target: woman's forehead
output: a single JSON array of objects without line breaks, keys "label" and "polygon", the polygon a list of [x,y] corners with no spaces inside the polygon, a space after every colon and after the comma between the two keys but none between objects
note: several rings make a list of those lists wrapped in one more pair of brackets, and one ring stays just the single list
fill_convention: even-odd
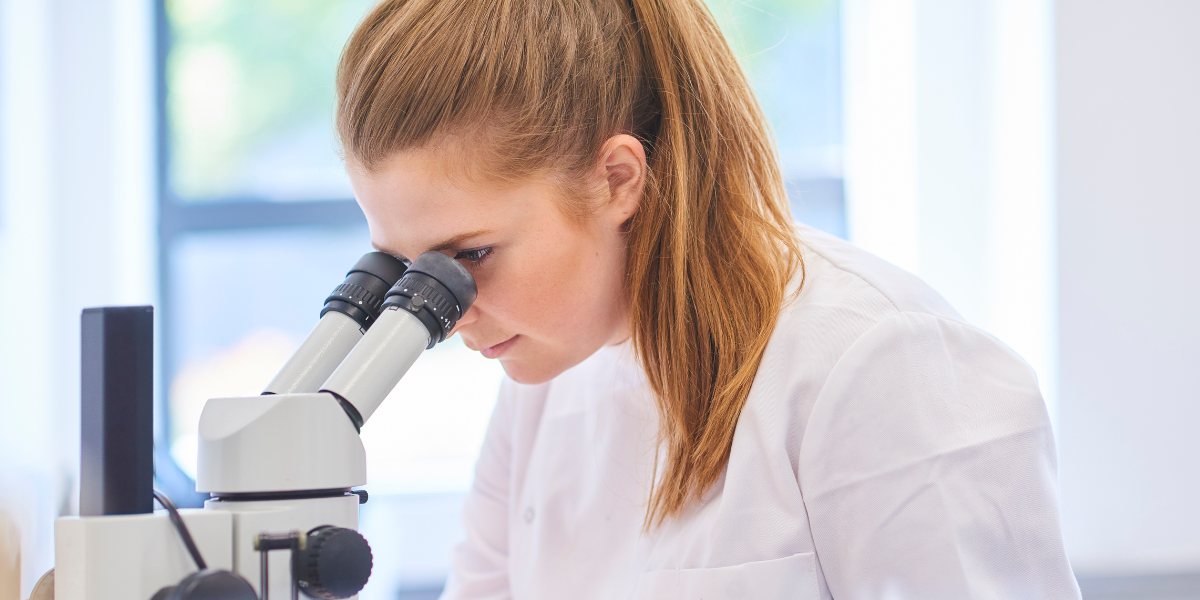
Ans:
[{"label": "woman's forehead", "polygon": [[374,244],[382,251],[413,258],[406,253],[429,250],[460,249],[490,234],[498,233],[533,217],[531,211],[556,208],[557,189],[552,182],[530,179],[519,185],[491,186],[452,177],[436,169],[428,169],[423,157],[398,157],[371,173],[352,173],[351,178],[357,198],[366,215]]}]

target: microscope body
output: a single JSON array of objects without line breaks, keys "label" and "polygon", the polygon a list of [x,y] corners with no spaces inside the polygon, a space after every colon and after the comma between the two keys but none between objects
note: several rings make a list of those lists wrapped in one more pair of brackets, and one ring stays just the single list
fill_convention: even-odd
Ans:
[{"label": "microscope body", "polygon": [[[56,523],[56,600],[188,600],[211,597],[253,600],[282,600],[286,598],[354,598],[372,571],[369,544],[357,533],[359,505],[368,498],[359,488],[367,483],[366,454],[358,432],[423,351],[446,338],[476,297],[475,283],[461,265],[444,255],[430,252],[419,257],[407,271],[396,259],[373,253],[364,257],[327,301],[321,322],[262,395],[209,399],[200,417],[196,491],[211,494],[203,508],[178,511],[180,525],[167,512],[133,511],[139,514],[113,514],[106,510],[96,516],[62,517]],[[238,594],[213,596],[188,594],[209,570],[238,587]],[[367,262],[375,279],[360,276]]]},{"label": "microscope body", "polygon": [[[244,578],[259,595],[263,555],[255,548],[255,537],[263,533],[307,532],[322,525],[357,530],[361,496],[350,491],[366,484],[365,450],[354,427],[335,397],[327,393],[306,393],[209,399],[201,415],[197,490],[214,494],[201,509],[183,509],[180,513],[210,568],[228,569]],[[164,511],[145,514],[61,518],[56,525],[56,600],[109,600],[150,599],[159,589],[178,582],[195,569]],[[289,598],[293,574],[289,552],[267,552],[270,600]]]},{"label": "microscope body", "polygon": [[[263,532],[309,531],[324,524],[357,531],[360,496],[350,489],[366,485],[366,456],[360,437],[335,397],[327,393],[306,393],[211,399],[206,403],[200,419],[197,491],[213,494],[204,509],[229,514],[231,521],[232,570],[250,581],[257,591],[262,558],[255,548],[254,537]],[[291,587],[290,555],[284,551],[268,553],[270,589],[284,595]]]}]

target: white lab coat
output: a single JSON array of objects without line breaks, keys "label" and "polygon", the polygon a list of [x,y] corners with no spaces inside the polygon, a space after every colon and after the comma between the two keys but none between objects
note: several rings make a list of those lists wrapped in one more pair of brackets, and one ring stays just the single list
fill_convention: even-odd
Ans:
[{"label": "white lab coat", "polygon": [[1001,342],[968,324],[934,291],[916,278],[840,240],[802,227],[807,277],[801,294],[782,311],[737,426],[726,472],[700,503],[660,527],[644,533],[642,525],[654,464],[656,415],[649,389],[628,345],[606,348],[548,383],[533,386],[504,382],[463,511],[467,538],[456,548],[445,600],[719,599],[1053,599],[1081,597],[1062,544],[1056,489],[1056,456],[1048,416],[1031,367]]}]

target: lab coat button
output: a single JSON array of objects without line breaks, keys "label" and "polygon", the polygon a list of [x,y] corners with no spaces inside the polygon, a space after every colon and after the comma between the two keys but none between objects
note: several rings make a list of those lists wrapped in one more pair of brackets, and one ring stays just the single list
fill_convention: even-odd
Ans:
[{"label": "lab coat button", "polygon": [[523,518],[526,523],[530,523],[533,521],[535,514],[533,507],[527,507],[523,514]]}]

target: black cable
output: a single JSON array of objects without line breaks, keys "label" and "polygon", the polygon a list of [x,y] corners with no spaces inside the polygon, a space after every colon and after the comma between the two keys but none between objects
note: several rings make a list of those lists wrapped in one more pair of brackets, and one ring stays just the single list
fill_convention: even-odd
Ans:
[{"label": "black cable", "polygon": [[207,567],[187,527],[179,513],[177,507],[171,499],[162,492],[156,489],[153,493],[155,498],[168,512],[170,519],[175,527],[193,560],[199,570],[205,570]]}]

